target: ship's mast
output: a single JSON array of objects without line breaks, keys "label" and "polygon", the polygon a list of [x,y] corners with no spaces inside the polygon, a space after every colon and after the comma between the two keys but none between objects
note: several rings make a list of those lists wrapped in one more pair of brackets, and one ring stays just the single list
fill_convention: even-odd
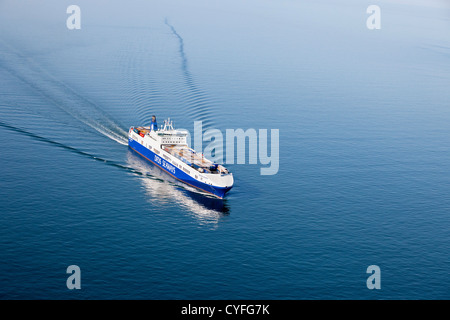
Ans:
[{"label": "ship's mast", "polygon": [[164,120],[164,126],[162,130],[163,131],[169,131],[174,130],[173,127],[173,121],[170,120],[170,118],[166,119],[168,120]]}]

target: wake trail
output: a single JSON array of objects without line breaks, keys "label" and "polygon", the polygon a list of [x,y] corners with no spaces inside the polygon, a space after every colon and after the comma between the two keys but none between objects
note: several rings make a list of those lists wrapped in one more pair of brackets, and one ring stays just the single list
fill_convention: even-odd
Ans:
[{"label": "wake trail", "polygon": [[167,18],[165,19],[165,23],[171,30],[173,35],[174,35],[178,38],[179,44],[179,53],[181,57],[182,63],[182,69],[184,73],[186,80],[190,83],[192,83],[192,78],[190,73],[188,69],[187,60],[186,55],[184,51],[184,42],[183,38],[179,35],[174,27],[169,23]]},{"label": "wake trail", "polygon": [[127,132],[102,110],[96,105],[80,95],[72,89],[49,73],[30,58],[22,55],[4,41],[0,40],[2,47],[7,49],[2,51],[0,55],[0,68],[2,68],[18,79],[25,83],[35,90],[57,107],[76,119],[103,135],[123,145],[127,145]]},{"label": "wake trail", "polygon": [[11,131],[27,136],[35,140],[47,143],[76,154],[81,155],[86,157],[106,164],[110,166],[116,167],[127,171],[128,172],[136,174],[143,176],[147,176],[152,178],[156,180],[162,180],[150,175],[142,173],[141,171],[135,169],[135,168],[124,165],[117,162],[100,157],[70,146],[64,144],[38,135],[21,128],[0,121],[0,126]]},{"label": "wake trail", "polygon": [[181,68],[185,84],[188,92],[182,91],[183,97],[186,101],[187,105],[196,116],[196,117],[204,122],[203,131],[206,131],[213,123],[212,111],[210,109],[209,99],[197,86],[188,67],[188,60],[185,51],[184,45],[184,40],[181,36],[177,31],[174,26],[170,24],[166,17],[165,23],[170,29],[173,35],[177,38],[179,46],[178,51],[180,56],[181,62]]}]

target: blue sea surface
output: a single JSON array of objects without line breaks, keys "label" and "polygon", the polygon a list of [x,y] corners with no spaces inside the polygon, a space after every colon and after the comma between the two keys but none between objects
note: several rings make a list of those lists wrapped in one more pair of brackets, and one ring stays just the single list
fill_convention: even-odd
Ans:
[{"label": "blue sea surface", "polygon": [[[381,29],[369,30],[366,25],[368,3],[355,0],[330,1],[239,0],[98,1],[76,0],[81,10],[81,30],[68,30],[66,8],[74,3],[64,0],[20,1],[4,0],[0,2],[0,290],[0,299],[450,299],[450,5],[445,1],[371,1],[381,8]],[[279,129],[279,172],[274,175],[260,175],[264,164],[228,164],[236,183],[224,200],[213,199],[172,181],[170,177],[127,148],[127,133],[129,126],[148,125],[153,114],[160,123],[169,116],[177,127],[193,130],[194,121],[202,121],[204,128],[227,129]],[[72,264],[81,268],[81,290],[68,290],[66,268]],[[370,264],[381,269],[381,289],[368,290],[366,283]]]}]

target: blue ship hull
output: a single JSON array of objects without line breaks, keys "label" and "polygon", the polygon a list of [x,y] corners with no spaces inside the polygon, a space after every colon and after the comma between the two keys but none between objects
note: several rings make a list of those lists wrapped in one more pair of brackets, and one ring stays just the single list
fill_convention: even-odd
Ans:
[{"label": "blue ship hull", "polygon": [[130,148],[144,158],[160,168],[170,175],[178,180],[183,182],[191,186],[213,195],[220,198],[223,198],[227,192],[232,188],[227,186],[226,188],[213,186],[213,185],[206,184],[195,179],[187,174],[182,170],[177,167],[164,159],[152,151],[146,148],[131,138],[129,138],[128,144]]}]

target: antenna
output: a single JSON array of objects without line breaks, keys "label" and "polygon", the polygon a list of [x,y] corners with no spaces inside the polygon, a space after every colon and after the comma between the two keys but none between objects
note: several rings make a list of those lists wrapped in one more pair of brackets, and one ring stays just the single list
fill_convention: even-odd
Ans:
[{"label": "antenna", "polygon": [[170,118],[166,119],[168,120],[164,120],[164,126],[163,131],[167,131],[174,130],[173,127],[173,121],[170,121]]}]

